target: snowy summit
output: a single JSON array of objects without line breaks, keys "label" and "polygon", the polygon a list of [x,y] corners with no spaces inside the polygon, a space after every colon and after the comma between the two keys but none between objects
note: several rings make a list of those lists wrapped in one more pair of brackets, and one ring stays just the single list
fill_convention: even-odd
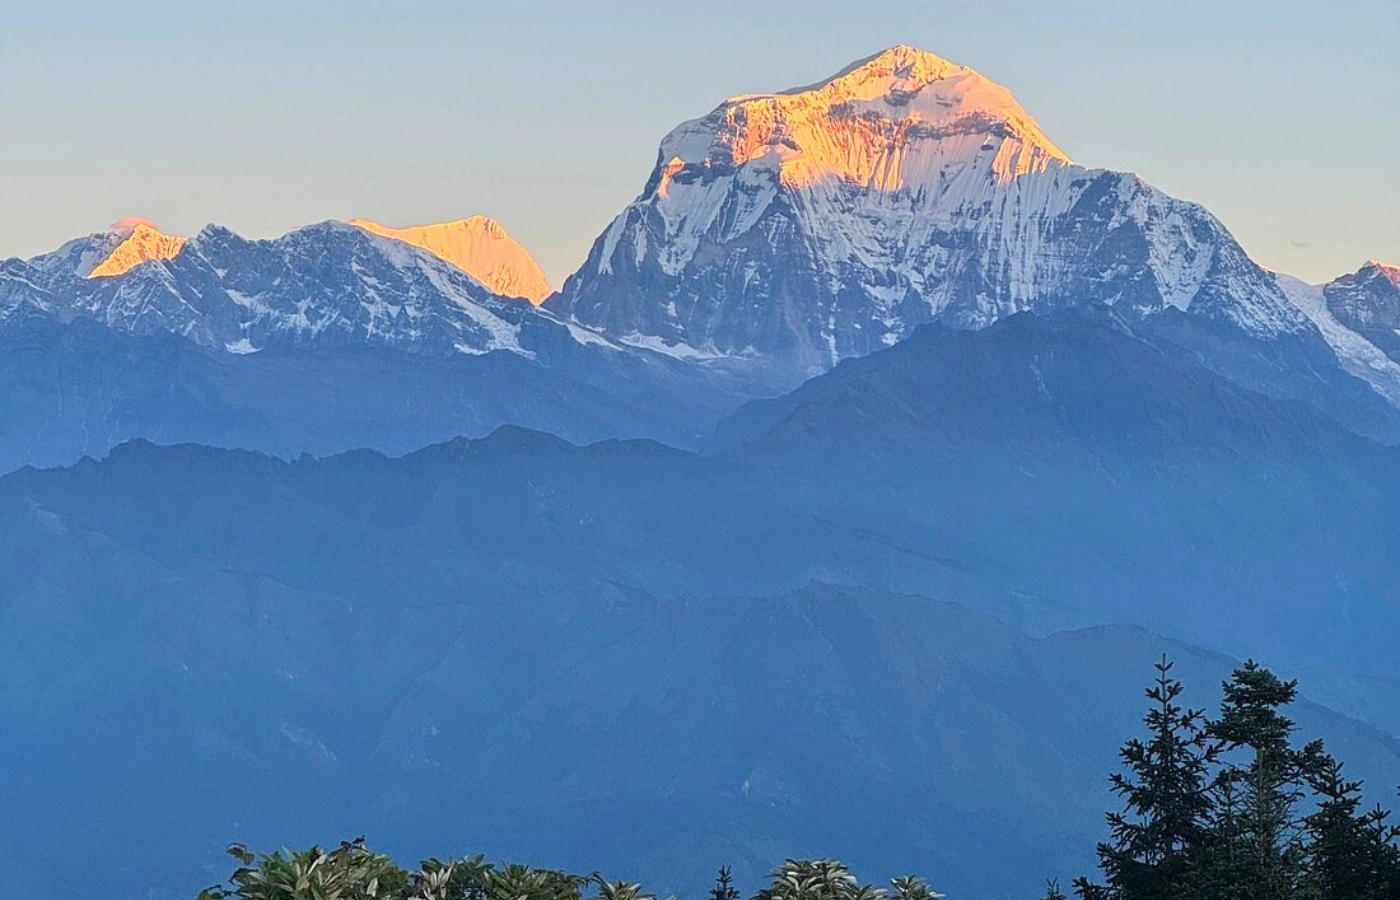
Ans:
[{"label": "snowy summit", "polygon": [[164,234],[151,221],[138,217],[130,217],[113,224],[110,234],[120,241],[112,251],[87,274],[89,278],[107,277],[124,274],[140,264],[149,260],[172,260],[183,248],[187,239],[183,237]]},{"label": "snowy summit", "polygon": [[1262,337],[1306,329],[1306,320],[1207,211],[1157,191],[1135,176],[1075,166],[1004,86],[933,54],[902,45],[864,59],[814,86],[729,98],[705,116],[682,124],[662,140],[655,169],[640,195],[596,242],[588,260],[550,305],[623,341],[670,344],[723,355],[784,357],[811,371],[893,344],[923,322],[941,320],[963,327],[982,327],[1007,314],[1098,299],[1144,315],[1172,307],[1222,319]]},{"label": "snowy summit", "polygon": [[349,223],[380,236],[402,241],[426,250],[469,274],[497,295],[523,298],[538,306],[553,292],[540,267],[526,249],[511,237],[500,223],[486,216],[474,216],[451,222],[403,228],[393,228],[365,219],[354,219]]}]

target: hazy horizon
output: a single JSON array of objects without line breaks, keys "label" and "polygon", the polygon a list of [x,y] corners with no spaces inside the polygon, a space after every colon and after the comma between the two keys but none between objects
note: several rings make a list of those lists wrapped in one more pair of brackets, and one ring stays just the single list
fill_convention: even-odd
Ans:
[{"label": "hazy horizon", "polygon": [[1354,270],[1367,259],[1400,257],[1400,176],[1390,157],[1400,141],[1400,117],[1388,113],[1400,98],[1400,71],[1390,50],[1400,33],[1400,12],[1377,0],[1327,10],[1300,3],[1242,3],[1224,11],[1194,0],[1170,10],[1122,10],[1102,0],[1047,9],[1030,3],[888,5],[875,17],[857,4],[815,3],[801,20],[722,1],[699,15],[650,13],[646,4],[622,3],[580,11],[553,0],[475,11],[436,1],[396,5],[250,2],[228,12],[135,2],[116,8],[61,2],[9,14],[12,48],[0,62],[7,112],[0,124],[0,192],[10,213],[0,224],[0,257],[37,255],[126,216],[148,217],[170,233],[191,234],[212,221],[252,237],[271,237],[315,221],[362,217],[401,227],[482,214],[496,218],[536,257],[556,288],[582,261],[591,242],[646,182],[662,135],[734,94],[772,91],[814,82],[890,44],[910,43],[970,67],[1007,86],[1069,156],[1085,166],[1134,171],[1173,195],[1202,203],[1221,219],[1258,263],[1317,282]]}]

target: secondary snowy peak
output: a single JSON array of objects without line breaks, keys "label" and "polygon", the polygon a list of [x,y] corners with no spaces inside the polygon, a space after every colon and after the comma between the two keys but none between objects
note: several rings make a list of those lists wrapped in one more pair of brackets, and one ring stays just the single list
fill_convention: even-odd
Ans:
[{"label": "secondary snowy peak", "polygon": [[584,266],[549,305],[622,341],[710,355],[778,358],[808,373],[895,343],[924,321],[942,320],[959,327],[982,327],[1012,313],[1100,301],[1143,316],[1174,308],[1218,319],[1260,338],[1299,332],[1312,326],[1204,208],[1167,196],[1134,175],[1076,167],[1005,88],[966,67],[908,46],[898,46],[858,62],[818,84],[776,93],[733,96],[704,117],[683,123],[662,140],[656,166],[639,197],[600,236]]},{"label": "secondary snowy peak", "polygon": [[1371,259],[1354,273],[1340,277],[1320,287],[1335,312],[1352,315],[1371,324],[1380,323],[1383,327],[1394,328],[1400,327],[1400,268]]},{"label": "secondary snowy peak", "polygon": [[1340,277],[1314,290],[1321,298],[1327,313],[1344,327],[1382,352],[1394,363],[1400,366],[1400,268],[1373,260],[1351,274]]},{"label": "secondary snowy peak", "polygon": [[1371,263],[1354,275],[1344,276],[1324,285],[1312,285],[1294,277],[1279,273],[1274,276],[1289,299],[1308,316],[1326,342],[1330,345],[1343,369],[1366,383],[1395,406],[1400,407],[1400,329],[1400,289]]},{"label": "secondary snowy peak", "polygon": [[145,261],[172,259],[180,253],[187,241],[184,237],[164,234],[150,221],[136,217],[132,217],[116,222],[110,233],[121,240],[112,251],[87,274],[88,278],[109,277],[124,274]]},{"label": "secondary snowy peak", "polygon": [[537,305],[554,292],[541,269],[525,248],[512,238],[497,221],[485,216],[474,216],[456,221],[403,228],[393,228],[365,219],[353,219],[350,224],[377,235],[401,241],[423,249],[448,262],[470,275],[496,294],[526,299]]},{"label": "secondary snowy peak", "polygon": [[[65,323],[83,320],[136,336],[174,334],[210,350],[246,355],[271,346],[347,347],[373,345],[437,357],[484,355],[498,350],[533,359],[542,345],[548,353],[569,353],[579,348],[618,349],[604,338],[514,297],[503,296],[466,271],[428,251],[400,240],[386,239],[343,222],[323,222],[268,240],[250,240],[211,224],[176,249],[148,223],[132,223],[129,234],[102,233],[71,241],[52,253],[30,259],[0,261],[0,336],[7,325],[39,317]],[[121,277],[86,277],[97,259],[104,259],[96,275],[131,266]]]}]

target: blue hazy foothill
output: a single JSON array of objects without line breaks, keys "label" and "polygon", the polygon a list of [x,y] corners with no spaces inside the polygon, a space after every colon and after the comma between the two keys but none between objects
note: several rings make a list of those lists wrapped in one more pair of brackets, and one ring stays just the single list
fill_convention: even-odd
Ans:
[{"label": "blue hazy foothill", "polygon": [[4,797],[65,811],[41,826],[7,818],[5,847],[31,861],[75,842],[100,848],[64,870],[74,889],[135,860],[123,889],[173,896],[221,877],[223,841],[301,845],[352,830],[407,856],[457,846],[559,866],[599,866],[691,891],[722,861],[753,878],[782,855],[839,853],[866,872],[895,871],[917,858],[944,889],[972,897],[1032,892],[1047,874],[1087,870],[1118,741],[1135,720],[1149,661],[1167,649],[1203,705],[1232,662],[1209,647],[1323,673],[1350,716],[1308,702],[1297,717],[1376,786],[1400,781],[1393,603],[1400,579],[1385,550],[1400,544],[1398,452],[1352,434],[1304,405],[1259,396],[1154,349],[1103,310],[1054,317],[1018,316],[978,333],[933,329],[734,416],[706,456],[643,440],[578,445],[517,427],[392,458],[368,451],[289,462],[250,452],[128,442],[102,461],[0,479]]}]

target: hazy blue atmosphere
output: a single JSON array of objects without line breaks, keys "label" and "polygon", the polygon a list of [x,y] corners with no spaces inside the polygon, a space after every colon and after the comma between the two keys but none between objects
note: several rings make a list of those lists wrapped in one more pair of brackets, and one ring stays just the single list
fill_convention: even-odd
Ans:
[{"label": "hazy blue atmosphere", "polygon": [[1400,92],[1397,0],[1323,3],[904,2],[788,4],[201,2],[35,3],[0,17],[0,896],[149,900],[657,900],[1100,900],[1400,898],[1400,677]]},{"label": "hazy blue atmosphere", "polygon": [[580,263],[592,239],[642,187],[661,136],[683,120],[704,114],[726,96],[807,84],[889,44],[911,43],[972,67],[1009,87],[1064,151],[1081,164],[1136,171],[1169,193],[1207,204],[1260,263],[1317,282],[1400,251],[1400,181],[1393,153],[1400,140],[1399,7],[1387,0],[1357,0],[1340,7],[1310,2],[1183,2],[1167,7],[1112,2],[808,3],[795,7],[716,1],[690,11],[641,3],[517,2],[492,6],[440,2],[154,3],[137,0],[117,5],[75,2],[11,5],[3,16],[6,50],[0,57],[0,256],[31,256],[128,215],[147,215],[169,232],[190,234],[211,220],[258,238],[322,219],[365,216],[401,226],[483,213],[497,217],[533,252],[556,285]]}]

